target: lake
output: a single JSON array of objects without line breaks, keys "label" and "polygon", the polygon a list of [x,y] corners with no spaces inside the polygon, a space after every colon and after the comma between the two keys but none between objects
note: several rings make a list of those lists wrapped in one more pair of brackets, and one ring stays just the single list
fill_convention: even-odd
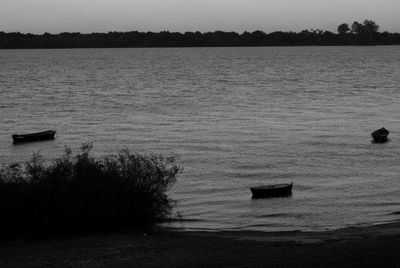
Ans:
[{"label": "lake", "polygon": [[[171,226],[193,230],[247,230],[270,231],[303,230],[314,231],[395,221],[400,218],[400,46],[377,46],[373,47],[287,47],[106,49],[0,50],[0,162],[4,164],[29,159],[33,153],[39,151],[48,159],[61,155],[66,145],[76,151],[83,142],[93,142],[95,155],[112,154],[123,148],[140,153],[160,153],[167,156],[175,156],[178,164],[185,169],[168,195],[178,201],[176,209],[183,215],[183,221],[173,222]],[[294,181],[293,195],[287,198],[251,199],[250,186]],[[12,145],[11,134],[52,129],[58,130],[56,140],[19,145]],[[390,130],[390,142],[383,144],[372,144],[370,133],[383,126]]]}]

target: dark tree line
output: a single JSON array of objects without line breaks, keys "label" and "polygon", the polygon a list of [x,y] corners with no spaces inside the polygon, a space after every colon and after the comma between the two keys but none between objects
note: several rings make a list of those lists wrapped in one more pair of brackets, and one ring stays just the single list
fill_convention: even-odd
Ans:
[{"label": "dark tree line", "polygon": [[90,33],[91,34],[71,33],[66,32],[58,34],[53,34],[45,33],[41,35],[31,34],[24,34],[17,32],[6,33],[0,32],[0,49],[23,48],[100,48],[123,47],[209,47],[214,46],[218,47],[225,46],[306,46],[317,45],[321,46],[340,45],[400,45],[400,33],[378,32],[379,27],[373,20],[365,20],[363,23],[355,22],[351,25],[344,23],[338,26],[338,33],[321,30],[304,30],[300,32],[286,32],[278,31],[267,34],[261,31],[248,32],[246,31],[242,33],[217,31],[213,32],[184,32],[186,33],[164,31],[156,33],[154,32],[140,32],[136,31],[126,32]]}]

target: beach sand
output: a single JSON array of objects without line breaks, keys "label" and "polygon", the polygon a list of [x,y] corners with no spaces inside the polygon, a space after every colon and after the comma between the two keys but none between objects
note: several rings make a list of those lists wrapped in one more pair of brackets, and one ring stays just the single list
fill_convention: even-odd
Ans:
[{"label": "beach sand", "polygon": [[276,232],[272,233],[262,232],[235,231],[215,232],[194,232],[158,229],[143,233],[124,232],[70,237],[47,238],[37,239],[25,239],[0,243],[0,267],[180,267],[358,267],[400,267],[400,223],[391,223],[366,227],[347,228],[335,231],[317,232]]}]

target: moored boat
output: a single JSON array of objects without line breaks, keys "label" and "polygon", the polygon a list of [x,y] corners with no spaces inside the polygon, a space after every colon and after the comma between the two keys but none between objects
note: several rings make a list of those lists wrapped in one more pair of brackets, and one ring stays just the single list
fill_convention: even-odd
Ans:
[{"label": "moored boat", "polygon": [[12,135],[13,140],[14,144],[22,143],[26,142],[30,142],[47,140],[54,139],[56,132],[55,130],[48,130],[46,131],[38,132],[34,133],[24,134],[16,134]]},{"label": "moored boat", "polygon": [[254,198],[262,198],[277,197],[288,196],[292,194],[292,190],[293,184],[292,182],[290,183],[277,184],[255,187],[251,187],[250,189]]},{"label": "moored boat", "polygon": [[377,130],[372,133],[371,132],[372,139],[373,137],[373,142],[378,143],[384,143],[388,141],[388,136],[390,132],[386,129],[383,126],[382,128]]}]

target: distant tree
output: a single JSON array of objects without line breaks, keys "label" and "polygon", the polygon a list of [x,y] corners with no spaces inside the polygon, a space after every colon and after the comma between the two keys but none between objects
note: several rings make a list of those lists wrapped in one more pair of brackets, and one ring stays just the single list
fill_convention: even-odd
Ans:
[{"label": "distant tree", "polygon": [[378,31],[379,27],[374,21],[370,20],[365,20],[363,24],[364,31],[368,34],[368,39],[369,43],[373,42],[375,36]]},{"label": "distant tree", "polygon": [[315,43],[316,37],[316,36],[312,29],[311,30],[305,29],[307,30],[302,30],[301,32],[297,34],[295,40],[300,44],[305,45],[309,45]]},{"label": "distant tree", "polygon": [[266,36],[267,35],[263,32],[259,30],[255,31],[251,33],[251,38],[254,45],[262,45],[264,40]]},{"label": "distant tree", "polygon": [[312,30],[313,32],[312,28],[311,31],[307,29],[303,30],[299,33],[301,34],[306,35],[312,35]]},{"label": "distant tree", "polygon": [[328,40],[330,41],[334,39],[335,38],[335,34],[329,31],[324,31],[322,35],[322,38],[323,36],[324,40]]},{"label": "distant tree", "polygon": [[360,23],[356,21],[354,21],[351,27],[351,31],[355,34],[360,34],[364,32],[364,29],[363,24]]},{"label": "distant tree", "polygon": [[312,29],[310,30],[314,33],[312,34],[318,35],[322,35],[324,31],[325,30],[317,29]]},{"label": "distant tree", "polygon": [[339,25],[337,30],[340,35],[343,35],[350,31],[350,28],[348,24],[347,23],[343,23]]},{"label": "distant tree", "polygon": [[380,25],[377,25],[374,21],[370,20],[365,20],[363,24],[363,28],[369,33],[374,33],[378,32],[379,26]]}]

